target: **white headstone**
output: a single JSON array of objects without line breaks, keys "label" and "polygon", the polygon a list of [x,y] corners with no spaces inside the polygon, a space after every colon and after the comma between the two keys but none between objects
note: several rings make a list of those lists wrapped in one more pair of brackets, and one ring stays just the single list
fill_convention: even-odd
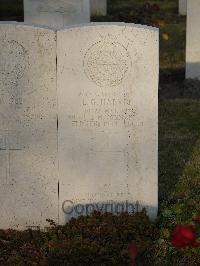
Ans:
[{"label": "white headstone", "polygon": [[133,209],[127,204],[133,204],[136,210],[146,206],[150,216],[154,218],[157,214],[158,200],[158,175],[157,171],[158,151],[158,94],[158,30],[152,27],[140,26],[132,24],[100,24],[85,25],[64,30],[58,32],[58,87],[59,117],[59,134],[58,138],[60,187],[59,201],[60,211],[60,220],[63,224],[69,217],[87,213],[95,208],[115,212],[119,211],[129,206],[129,210]]},{"label": "white headstone", "polygon": [[90,0],[91,12],[91,14],[92,16],[99,15],[105,16],[107,13],[107,0]]},{"label": "white headstone", "polygon": [[186,15],[187,13],[187,0],[179,0],[179,14],[182,15]]},{"label": "white headstone", "polygon": [[187,11],[187,36],[186,55],[186,78],[200,79],[200,0],[190,0],[189,2],[188,0]]},{"label": "white headstone", "polygon": [[15,23],[0,23],[0,203],[0,228],[5,229],[9,228],[24,229],[28,226],[39,226],[43,227],[47,225],[46,219],[50,218],[58,220],[57,201],[58,203],[57,188],[58,179],[57,174],[57,112],[56,89],[56,36],[55,32],[50,30],[27,26]]},{"label": "white headstone", "polygon": [[40,25],[52,27],[57,29],[62,28],[68,25],[90,22],[90,0],[24,0],[24,19],[25,23]]}]

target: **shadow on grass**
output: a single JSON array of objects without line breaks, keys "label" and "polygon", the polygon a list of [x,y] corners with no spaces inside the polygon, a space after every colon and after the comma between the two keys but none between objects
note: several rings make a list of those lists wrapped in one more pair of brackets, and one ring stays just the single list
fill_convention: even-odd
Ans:
[{"label": "shadow on grass", "polygon": [[195,146],[200,137],[200,125],[199,121],[200,113],[200,100],[182,99],[177,99],[171,100],[161,99],[159,106],[159,197],[160,201],[170,199],[170,195],[174,192],[176,184],[178,183],[184,171],[186,165],[191,158]]},{"label": "shadow on grass", "polygon": [[169,68],[164,69],[160,69],[159,86],[159,99],[175,99],[179,98],[192,99],[200,99],[200,80],[194,79],[185,79],[185,68]]}]

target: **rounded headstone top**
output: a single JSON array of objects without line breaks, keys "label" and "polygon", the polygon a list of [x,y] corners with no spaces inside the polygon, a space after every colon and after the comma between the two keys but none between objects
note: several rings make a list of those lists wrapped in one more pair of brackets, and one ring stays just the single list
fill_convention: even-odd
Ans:
[{"label": "rounded headstone top", "polygon": [[63,31],[75,29],[83,29],[88,27],[89,28],[96,27],[94,28],[101,27],[128,27],[141,29],[155,31],[159,31],[159,28],[156,28],[156,27],[139,24],[130,23],[118,22],[94,22],[90,23],[85,23],[73,25],[67,26],[59,30],[59,31]]}]

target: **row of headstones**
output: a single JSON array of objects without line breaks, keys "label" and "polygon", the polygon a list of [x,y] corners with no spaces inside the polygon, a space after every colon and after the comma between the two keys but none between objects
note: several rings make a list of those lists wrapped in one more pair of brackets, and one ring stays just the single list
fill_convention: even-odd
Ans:
[{"label": "row of headstones", "polygon": [[[39,25],[47,26],[58,29],[62,28],[68,25],[90,22],[90,13],[93,14],[106,15],[107,11],[107,0],[63,0],[53,1],[55,0],[42,0],[44,1],[36,0],[24,0],[24,13],[25,23]],[[186,59],[186,78],[195,78],[200,79],[200,52],[199,46],[200,36],[199,32],[200,18],[199,14],[200,8],[200,0],[179,0],[179,13],[183,15],[187,15],[187,36]]]},{"label": "row of headstones", "polygon": [[87,24],[58,31],[46,28],[25,25],[21,23],[0,23],[0,203],[0,228],[12,228],[23,229],[36,226],[45,227],[47,218],[63,224],[71,217],[88,213],[95,209],[116,213],[122,211],[138,211],[145,206],[151,218],[156,217],[158,205],[158,184],[157,180],[158,142],[158,111],[157,107],[158,95],[158,46],[159,34],[156,28],[131,24]]},{"label": "row of headstones", "polygon": [[186,78],[199,79],[200,79],[200,0],[179,0],[179,14],[182,15],[187,15],[187,19],[186,38]]},{"label": "row of headstones", "polygon": [[24,0],[24,19],[25,23],[52,27],[58,29],[65,27],[65,26],[82,23],[86,23],[90,22],[90,16],[101,15],[105,16],[107,13],[107,0],[47,0]]}]

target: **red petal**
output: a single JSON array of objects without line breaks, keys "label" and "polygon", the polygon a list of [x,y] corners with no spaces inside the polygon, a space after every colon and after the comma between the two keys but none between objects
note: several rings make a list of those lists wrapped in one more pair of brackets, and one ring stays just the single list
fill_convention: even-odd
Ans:
[{"label": "red petal", "polygon": [[195,244],[196,238],[196,232],[194,226],[190,225],[178,225],[180,226],[176,226],[173,233],[171,242],[174,247],[181,247],[192,246],[194,242]]},{"label": "red petal", "polygon": [[194,240],[196,237],[196,232],[193,226],[182,226],[180,229],[180,234],[185,238],[189,240]]},{"label": "red petal", "polygon": [[179,239],[173,238],[171,241],[172,245],[175,247],[185,247],[188,245],[186,244],[182,241]]}]

